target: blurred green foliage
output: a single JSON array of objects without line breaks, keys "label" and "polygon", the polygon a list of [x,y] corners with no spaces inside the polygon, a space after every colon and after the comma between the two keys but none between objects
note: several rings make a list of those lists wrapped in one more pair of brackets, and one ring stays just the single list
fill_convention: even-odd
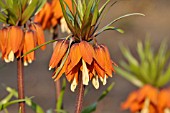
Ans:
[{"label": "blurred green foliage", "polygon": [[120,61],[120,63],[121,67],[116,67],[116,70],[118,74],[119,74],[135,85],[139,87],[141,87],[146,84],[149,84],[159,88],[162,87],[167,84],[170,80],[170,63],[168,63],[168,61],[170,57],[170,51],[168,50],[168,46],[166,43],[166,41],[163,41],[160,46],[158,51],[155,54],[152,47],[151,46],[151,42],[148,40],[146,40],[144,45],[140,40],[137,44],[137,46],[136,50],[138,54],[139,58],[139,60],[133,56],[129,49],[125,47],[122,45],[120,46],[122,53],[126,60],[126,61],[124,60]]}]

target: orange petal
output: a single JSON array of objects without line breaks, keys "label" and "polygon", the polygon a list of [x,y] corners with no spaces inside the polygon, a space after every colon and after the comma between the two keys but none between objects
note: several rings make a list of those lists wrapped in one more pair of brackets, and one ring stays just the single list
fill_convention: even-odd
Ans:
[{"label": "orange petal", "polygon": [[139,91],[138,98],[136,99],[140,102],[144,101],[147,97],[147,95],[150,90],[151,89],[153,88],[149,85],[146,85],[142,87]]},{"label": "orange petal", "polygon": [[104,78],[105,74],[104,70],[95,62],[97,61],[94,61],[94,67],[99,77],[100,77]]},{"label": "orange petal", "polygon": [[8,40],[8,34],[7,36],[8,29],[4,28],[1,30],[0,31],[0,43],[2,54],[3,57],[6,51]]},{"label": "orange petal", "polygon": [[[63,74],[67,68],[68,62],[69,64],[69,59],[67,58],[64,64],[64,65],[60,71],[55,79],[56,82]],[[54,76],[57,70],[56,68],[56,70],[53,74],[53,76]]]},{"label": "orange petal", "polygon": [[21,45],[21,43],[23,39],[24,33],[22,29],[20,27],[16,26],[12,26],[11,28],[10,26],[9,33],[9,38],[12,51],[15,53],[18,51]]},{"label": "orange petal", "polygon": [[85,41],[81,41],[79,44],[80,50],[83,60],[89,64],[90,66],[92,62],[94,57],[94,49],[93,48],[89,43]]},{"label": "orange petal", "polygon": [[82,56],[80,50],[79,45],[80,44],[76,43],[72,45],[71,48],[69,56],[70,60],[70,64],[69,64],[67,72],[69,73],[79,62]]},{"label": "orange petal", "polygon": [[159,92],[158,99],[158,108],[159,112],[164,111],[164,110],[166,107],[169,96],[169,92],[166,91],[168,90],[162,90]]},{"label": "orange petal", "polygon": [[[33,49],[34,47],[35,49],[35,42],[34,41],[35,35],[33,31],[30,30],[25,32],[24,42],[24,46],[26,51],[23,52],[27,52]],[[28,60],[27,58],[28,62],[32,63],[31,62],[35,59],[34,51],[32,52],[28,54],[27,55],[27,56]]]},{"label": "orange petal", "polygon": [[58,65],[58,64],[65,54],[68,48],[68,41],[66,40],[60,40],[62,41],[58,41],[55,48],[52,56],[50,62],[49,67],[52,68],[53,68]]},{"label": "orange petal", "polygon": [[127,99],[121,106],[122,109],[128,109],[131,105],[132,103],[136,101],[138,95],[138,91],[135,91],[133,92],[129,95]]},{"label": "orange petal", "polygon": [[136,113],[142,109],[143,105],[142,104],[135,101],[135,102],[132,103],[130,107],[130,109],[132,113]]},{"label": "orange petal", "polygon": [[103,45],[101,46],[104,50],[105,54],[105,61],[104,59],[105,63],[105,70],[108,75],[112,77],[113,66],[112,65],[112,60],[111,60],[109,52],[107,47]]},{"label": "orange petal", "polygon": [[[35,31],[35,33],[37,40],[38,45],[40,45],[44,43],[45,43],[44,33],[42,27],[40,25],[36,24],[31,24],[30,27],[31,30]],[[45,45],[40,48],[43,50],[47,47]]]},{"label": "orange petal", "polygon": [[47,9],[44,11],[46,11],[44,17],[43,16],[42,28],[45,29],[47,24],[47,22],[49,22],[51,18],[52,14],[51,10],[52,10],[50,5],[49,4],[45,4],[47,5]]},{"label": "orange petal", "polygon": [[96,57],[95,58],[96,61],[103,70],[104,70],[105,64],[104,57],[105,55],[104,50],[99,46],[97,46],[94,48],[96,56],[95,54]]}]

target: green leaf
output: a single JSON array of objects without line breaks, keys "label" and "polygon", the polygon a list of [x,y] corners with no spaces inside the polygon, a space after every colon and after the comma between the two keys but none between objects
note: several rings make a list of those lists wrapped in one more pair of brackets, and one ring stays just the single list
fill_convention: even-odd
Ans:
[{"label": "green leaf", "polygon": [[99,16],[98,7],[99,4],[97,3],[96,2],[95,6],[92,20],[91,25],[92,26],[96,24]]},{"label": "green leaf", "polygon": [[45,113],[43,109],[37,104],[30,99],[26,97],[26,104],[32,108],[32,110],[33,110],[37,113]]},{"label": "green leaf", "polygon": [[124,56],[128,61],[130,63],[136,66],[139,66],[139,64],[137,60],[133,57],[129,50],[122,45],[121,44],[120,48]]},{"label": "green leaf", "polygon": [[8,5],[9,8],[13,8],[13,0],[5,0],[7,5]]},{"label": "green leaf", "polygon": [[66,61],[66,60],[68,57],[70,51],[70,47],[72,42],[70,39],[69,47],[65,55],[62,60],[60,65],[56,70],[54,76],[51,78],[55,79],[57,76],[59,72],[60,72]]},{"label": "green leaf", "polygon": [[21,0],[21,6],[23,11],[24,11],[27,5],[27,1],[29,0]]},{"label": "green leaf", "polygon": [[2,0],[0,0],[0,7],[4,9],[6,9],[6,5],[4,4]]},{"label": "green leaf", "polygon": [[[69,19],[64,6],[64,1],[62,0],[60,0],[60,4],[62,9],[63,15],[69,28],[72,33],[75,33],[74,31],[75,31],[71,21]],[[74,35],[75,35],[76,34],[74,34]]]},{"label": "green leaf", "polygon": [[5,104],[10,101],[13,96],[13,93],[8,94],[5,98],[3,98],[0,102],[0,104]]},{"label": "green leaf", "polygon": [[81,113],[91,113],[95,111],[97,107],[97,104],[105,98],[112,89],[115,83],[113,83],[110,85],[109,86],[106,90],[102,92],[101,96],[99,97],[97,101],[87,107],[83,109]]},{"label": "green leaf", "polygon": [[26,101],[26,99],[20,99],[16,100],[10,101],[4,104],[0,104],[0,111],[5,109],[9,106],[10,106],[14,104],[18,104],[17,103]]},{"label": "green leaf", "polygon": [[170,63],[166,71],[163,75],[159,76],[159,77],[158,81],[156,85],[159,87],[161,87],[167,84],[170,80]]},{"label": "green leaf", "polygon": [[57,101],[56,111],[61,110],[62,110],[63,100],[64,95],[66,87],[66,81],[67,80],[63,79],[61,92],[60,93],[59,97]]},{"label": "green leaf", "polygon": [[[44,113],[43,109],[37,104],[31,100],[31,98],[26,97],[25,100],[26,104],[32,108],[36,113]],[[11,95],[12,93],[14,97],[18,98],[18,92],[14,89],[13,89],[10,87],[6,87],[6,89]]]},{"label": "green leaf", "polygon": [[112,83],[105,91],[103,91],[102,95],[99,97],[97,101],[99,102],[100,101],[104,99],[113,88],[113,87],[115,84],[116,83]]},{"label": "green leaf", "polygon": [[112,26],[107,26],[103,28],[98,31],[94,34],[95,37],[102,33],[103,32],[109,30],[114,30],[118,32],[123,34],[125,32],[123,30]]},{"label": "green leaf", "polygon": [[0,14],[0,22],[6,23],[7,18],[5,17],[6,16],[1,13]]},{"label": "green leaf", "polygon": [[110,1],[111,0],[108,0],[104,3],[106,4],[103,4],[99,11],[99,15],[101,15],[106,7]]},{"label": "green leaf", "polygon": [[27,7],[24,11],[22,15],[21,24],[23,25],[28,21],[26,20],[30,19],[34,12],[38,3],[38,0],[32,0],[32,1],[29,5],[28,7],[27,5]]},{"label": "green leaf", "polygon": [[119,17],[110,22],[107,26],[111,26],[113,23],[117,22],[117,21],[130,16],[146,16],[144,14],[140,13],[129,13],[131,14],[127,14]]},{"label": "green leaf", "polygon": [[[89,18],[92,6],[93,6],[94,0],[89,0],[85,13],[86,13],[83,19],[84,22],[88,22],[87,21]],[[83,24],[87,25],[86,24],[86,23]]]},{"label": "green leaf", "polygon": [[96,102],[92,104],[84,109],[83,109],[81,113],[91,113],[95,111],[97,106],[97,102]]},{"label": "green leaf", "polygon": [[31,50],[27,52],[23,55],[20,57],[23,57],[28,54],[40,48],[45,45],[55,42],[57,40],[52,40],[45,42],[45,43],[38,46]]},{"label": "green leaf", "polygon": [[136,76],[129,73],[130,72],[125,71],[122,69],[118,67],[115,67],[116,72],[124,78],[126,79],[136,86],[141,87],[145,84],[144,83],[135,77]]}]

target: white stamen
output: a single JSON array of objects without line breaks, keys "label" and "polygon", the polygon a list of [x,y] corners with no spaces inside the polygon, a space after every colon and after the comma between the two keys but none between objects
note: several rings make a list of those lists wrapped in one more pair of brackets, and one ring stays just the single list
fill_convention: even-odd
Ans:
[{"label": "white stamen", "polygon": [[32,61],[30,58],[28,61],[31,65]]},{"label": "white stamen", "polygon": [[99,83],[98,76],[96,74],[92,79],[92,83],[95,88],[98,89],[99,87]]},{"label": "white stamen", "polygon": [[107,81],[106,79],[107,79],[106,73],[103,80],[103,85],[106,85]]},{"label": "white stamen", "polygon": [[5,58],[4,58],[4,61],[7,63],[11,62],[7,59]]},{"label": "white stamen", "polygon": [[170,108],[165,108],[164,111],[164,113],[170,113]]},{"label": "white stamen", "polygon": [[85,62],[82,58],[83,71],[82,69],[82,77],[83,85],[88,85],[89,80],[89,76],[87,67]]},{"label": "white stamen", "polygon": [[53,68],[50,66],[49,69],[50,70]]},{"label": "white stamen", "polygon": [[74,92],[77,86],[76,78],[75,76],[71,84],[71,91]]},{"label": "white stamen", "polygon": [[11,50],[8,56],[8,60],[12,62],[14,61],[14,52],[12,51]]},{"label": "white stamen", "polygon": [[24,66],[28,66],[28,65],[27,61],[24,61]]},{"label": "white stamen", "polygon": [[67,32],[69,35],[71,33],[64,18],[64,17],[60,20],[61,26],[61,32]]},{"label": "white stamen", "polygon": [[141,113],[149,113],[149,109],[150,101],[147,97],[144,102],[144,105],[142,111],[141,109]]}]

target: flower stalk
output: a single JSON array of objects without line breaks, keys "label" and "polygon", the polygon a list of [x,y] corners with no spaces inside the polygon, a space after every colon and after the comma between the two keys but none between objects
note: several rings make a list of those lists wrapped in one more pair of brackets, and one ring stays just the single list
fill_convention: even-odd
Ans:
[{"label": "flower stalk", "polygon": [[83,100],[85,88],[85,85],[83,85],[82,76],[81,72],[79,75],[79,80],[78,91],[77,98],[76,102],[75,113],[81,113],[82,109]]},{"label": "flower stalk", "polygon": [[[17,68],[18,74],[17,79],[18,83],[17,81],[18,85],[18,99],[24,99],[25,95],[24,94],[24,82],[23,67],[22,58],[18,58],[17,61]],[[21,113],[25,113],[25,102],[20,102],[19,105],[19,110],[21,110]]]}]

